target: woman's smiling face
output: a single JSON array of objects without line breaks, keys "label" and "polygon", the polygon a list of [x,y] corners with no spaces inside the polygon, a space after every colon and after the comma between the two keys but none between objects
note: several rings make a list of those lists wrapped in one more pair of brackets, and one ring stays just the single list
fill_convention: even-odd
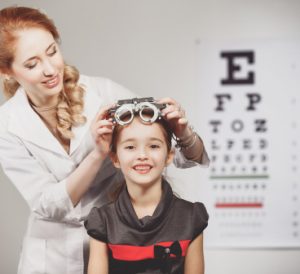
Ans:
[{"label": "woman's smiling face", "polygon": [[57,43],[50,32],[39,28],[29,28],[27,29],[20,30],[16,33],[17,39],[15,45],[15,49],[14,60],[12,64],[10,76],[14,78],[25,90],[27,95],[35,106],[47,106],[52,105],[57,102],[57,98],[63,87],[63,80],[64,62]]}]

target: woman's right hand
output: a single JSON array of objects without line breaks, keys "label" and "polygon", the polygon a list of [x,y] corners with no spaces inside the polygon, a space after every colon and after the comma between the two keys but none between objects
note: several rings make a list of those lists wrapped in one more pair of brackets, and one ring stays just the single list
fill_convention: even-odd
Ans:
[{"label": "woman's right hand", "polygon": [[108,105],[103,107],[102,107],[96,116],[91,124],[90,130],[95,143],[97,152],[103,157],[105,158],[108,154],[110,152],[110,148],[112,136],[114,125],[111,118],[107,118],[108,110],[114,106],[115,105]]}]

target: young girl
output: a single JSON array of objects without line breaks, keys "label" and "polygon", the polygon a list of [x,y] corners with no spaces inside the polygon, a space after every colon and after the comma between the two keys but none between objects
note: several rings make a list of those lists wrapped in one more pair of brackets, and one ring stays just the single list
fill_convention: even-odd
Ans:
[{"label": "young girl", "polygon": [[[93,207],[85,223],[87,231],[90,236],[90,256],[88,270],[88,274],[121,273],[175,273],[200,274],[204,273],[203,244],[203,230],[207,227],[208,215],[203,204],[198,202],[193,203],[180,199],[174,195],[170,186],[163,176],[164,168],[173,161],[173,152],[171,148],[172,136],[167,123],[164,119],[157,119],[152,123],[148,121],[152,119],[135,105],[131,108],[139,111],[140,118],[131,112],[132,119],[124,119],[125,125],[116,124],[111,139],[111,158],[116,168],[120,168],[125,178],[126,185],[122,187],[116,200],[100,208]],[[110,137],[106,136],[106,142]]]}]

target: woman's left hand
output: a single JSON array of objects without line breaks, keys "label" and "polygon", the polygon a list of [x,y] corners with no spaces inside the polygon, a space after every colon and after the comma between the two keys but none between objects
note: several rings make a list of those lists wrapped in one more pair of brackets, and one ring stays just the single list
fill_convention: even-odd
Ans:
[{"label": "woman's left hand", "polygon": [[160,100],[159,98],[158,103],[167,105],[167,107],[162,110],[162,114],[165,119],[167,120],[170,125],[172,130],[176,136],[177,137],[181,139],[185,139],[186,138],[192,134],[192,130],[191,129],[188,125],[188,121],[185,114],[185,111],[177,101],[171,98],[167,97],[161,99]]}]

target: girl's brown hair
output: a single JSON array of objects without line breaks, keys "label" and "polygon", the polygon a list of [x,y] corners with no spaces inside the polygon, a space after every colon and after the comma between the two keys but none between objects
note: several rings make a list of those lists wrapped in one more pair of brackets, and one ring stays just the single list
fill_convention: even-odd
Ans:
[{"label": "girl's brown hair", "polygon": [[[15,48],[18,38],[17,32],[20,31],[32,28],[39,28],[51,33],[56,42],[60,42],[60,37],[54,22],[39,10],[27,7],[21,7],[13,6],[0,10],[0,73],[10,75],[12,72],[12,64],[14,60]],[[57,129],[63,138],[70,139],[74,136],[71,130],[72,126],[75,126],[86,123],[86,119],[82,114],[84,102],[83,103],[84,89],[78,84],[79,74],[78,70],[74,67],[65,65],[64,72],[64,87],[59,97],[59,101],[57,109]],[[13,97],[20,85],[17,81],[11,77],[3,80],[4,95],[8,98]]]},{"label": "girl's brown hair", "polygon": [[[173,133],[168,123],[164,118],[159,118],[161,119],[157,119],[154,123],[158,123],[159,124],[164,136],[167,147],[167,151],[170,152],[172,147],[172,139]],[[117,146],[118,138],[122,129],[124,128],[124,126],[116,124],[112,135],[111,148],[111,152],[114,154],[116,154],[117,150]]]}]

